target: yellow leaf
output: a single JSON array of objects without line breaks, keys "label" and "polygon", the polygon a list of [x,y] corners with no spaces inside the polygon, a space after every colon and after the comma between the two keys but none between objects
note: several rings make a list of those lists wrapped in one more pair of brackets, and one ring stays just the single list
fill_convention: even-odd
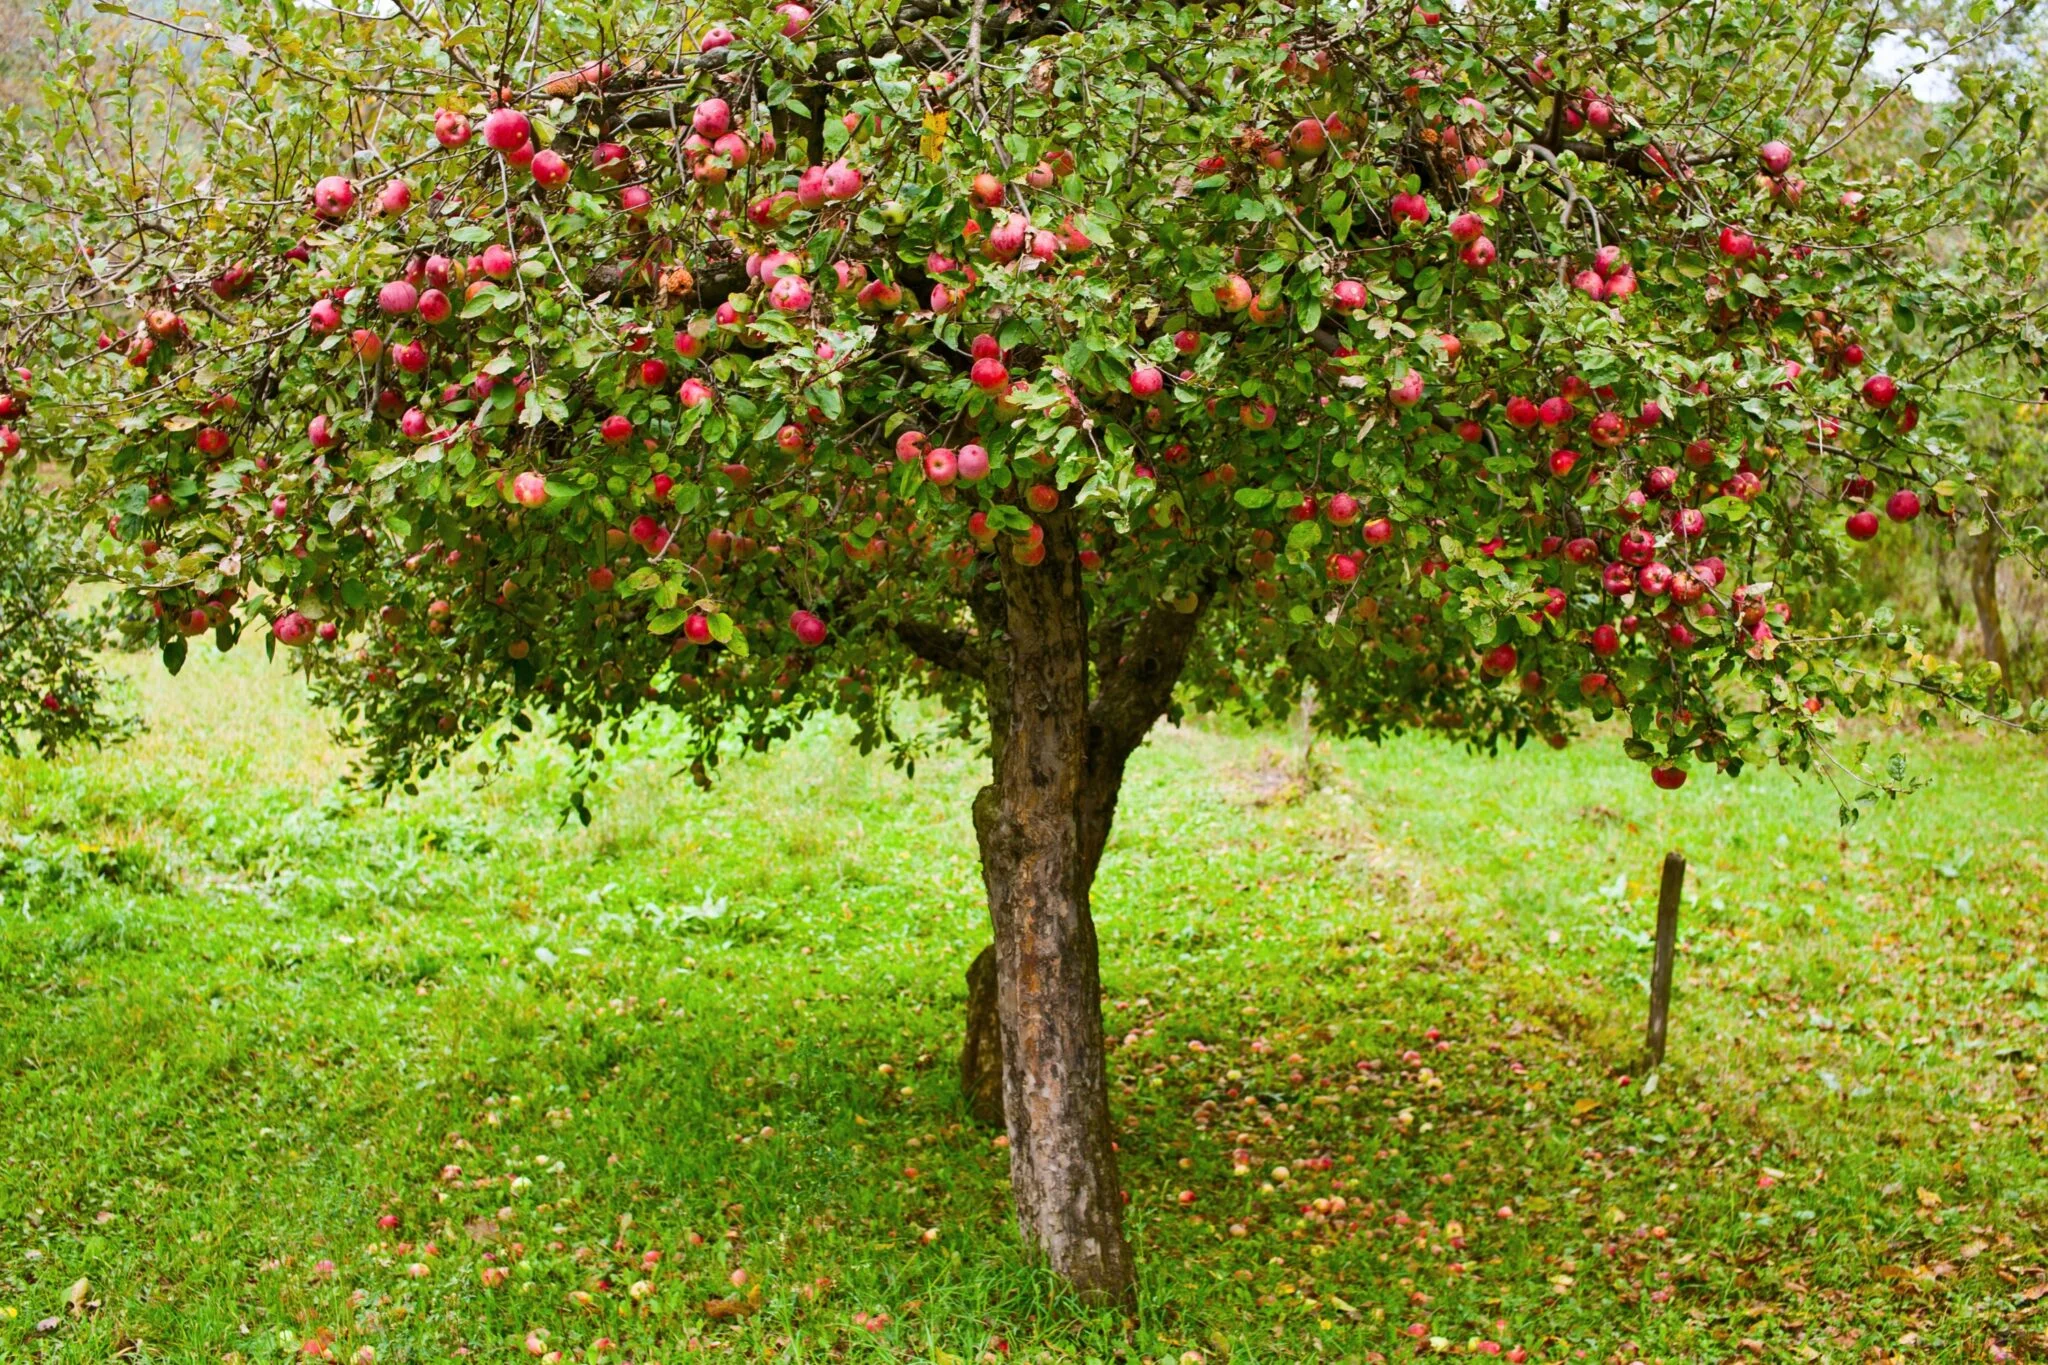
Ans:
[{"label": "yellow leaf", "polygon": [[926,113],[923,118],[923,135],[920,141],[920,152],[927,161],[936,162],[942,157],[951,111],[941,110]]},{"label": "yellow leaf", "polygon": [[1574,1102],[1572,1110],[1573,1116],[1583,1116],[1598,1108],[1600,1104],[1600,1100],[1583,1098]]},{"label": "yellow leaf", "polygon": [[1921,1186],[1917,1191],[1918,1200],[1922,1208],[1934,1209],[1941,1206],[1942,1200],[1938,1194]]}]

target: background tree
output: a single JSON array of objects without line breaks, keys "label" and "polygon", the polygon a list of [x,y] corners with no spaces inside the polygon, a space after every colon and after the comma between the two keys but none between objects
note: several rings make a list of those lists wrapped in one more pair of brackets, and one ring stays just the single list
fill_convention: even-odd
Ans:
[{"label": "background tree", "polygon": [[121,707],[98,660],[109,639],[109,612],[69,601],[74,569],[47,519],[47,505],[22,481],[0,484],[0,751],[17,758],[27,746],[47,755],[73,744],[112,742],[126,737],[134,729],[134,717]]},{"label": "background tree", "polygon": [[544,715],[594,764],[610,731],[659,706],[690,722],[700,781],[727,745],[763,747],[828,709],[909,760],[930,737],[898,728],[896,698],[934,694],[966,734],[986,723],[993,777],[974,807],[992,921],[998,1057],[1020,1228],[1082,1294],[1115,1300],[1132,1286],[1105,1083],[1090,896],[1128,755],[1177,707],[1282,715],[1313,684],[1324,728],[1370,737],[1417,725],[1490,747],[1621,719],[1627,752],[1663,787],[1761,759],[1824,771],[1853,806],[1904,782],[1832,747],[1842,717],[1983,717],[1982,685],[1891,621],[1803,613],[1887,524],[1951,515],[1982,477],[1939,393],[1962,356],[2033,377],[2042,359],[2035,252],[1984,221],[1938,272],[1909,248],[1953,211],[1946,190],[2030,154],[2030,107],[2008,78],[1936,162],[1852,178],[1833,154],[1873,112],[1856,77],[1874,19],[1851,5],[1499,6],[1449,13],[1367,5],[744,4],[715,21],[649,5],[394,4],[387,15],[229,4],[214,29],[150,19],[198,58],[55,30],[42,122],[6,128],[10,229],[33,247],[4,262],[9,352],[53,362],[30,432],[38,458],[69,464],[101,570],[139,592],[171,663],[198,637],[288,646],[393,785],[455,754],[502,751]]}]

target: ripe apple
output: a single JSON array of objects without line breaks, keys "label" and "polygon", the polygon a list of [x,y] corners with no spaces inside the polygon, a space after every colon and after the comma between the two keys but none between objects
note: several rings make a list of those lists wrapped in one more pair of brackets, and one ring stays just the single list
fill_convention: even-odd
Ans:
[{"label": "ripe apple", "polygon": [[1031,509],[1042,514],[1051,512],[1058,507],[1060,496],[1058,490],[1049,484],[1040,483],[1030,486],[1026,491],[1026,502]]},{"label": "ripe apple", "polygon": [[940,487],[951,486],[958,474],[957,458],[953,449],[946,447],[933,447],[924,455],[924,471],[927,479]]},{"label": "ripe apple", "polygon": [[1845,529],[1852,540],[1867,541],[1873,539],[1878,533],[1881,524],[1875,512],[1864,509],[1851,514],[1846,520]]},{"label": "ripe apple", "polygon": [[516,474],[511,483],[511,496],[513,501],[526,508],[538,508],[546,505],[550,497],[544,476],[531,470]]},{"label": "ripe apple", "polygon": [[775,280],[769,291],[769,302],[772,307],[782,312],[799,312],[809,308],[813,301],[813,291],[810,282],[800,275],[785,275]]},{"label": "ripe apple", "polygon": [[414,311],[418,303],[419,293],[415,286],[404,280],[396,280],[387,283],[381,287],[378,297],[379,310],[386,315],[394,317],[408,315]]},{"label": "ripe apple", "polygon": [[1772,140],[1762,145],[1758,150],[1759,161],[1765,171],[1772,176],[1783,175],[1793,161],[1793,151],[1789,145],[1779,140]]},{"label": "ripe apple", "polygon": [[454,149],[465,145],[473,135],[469,119],[458,111],[447,109],[438,109],[435,116],[434,127],[436,140],[445,148]]},{"label": "ripe apple", "polygon": [[1465,246],[1460,254],[1461,261],[1468,267],[1475,270],[1484,270],[1497,260],[1497,251],[1488,237],[1480,236]]},{"label": "ripe apple", "polygon": [[1164,386],[1164,374],[1158,367],[1148,364],[1137,366],[1132,372],[1129,382],[1129,389],[1134,397],[1145,398],[1158,394]]},{"label": "ripe apple", "polygon": [[274,638],[281,644],[291,647],[296,647],[304,643],[312,633],[313,625],[309,618],[296,611],[289,611],[273,620],[272,630]]},{"label": "ripe apple", "polygon": [[1687,772],[1680,768],[1664,766],[1651,768],[1651,777],[1656,786],[1665,790],[1676,790],[1684,785],[1687,779]]},{"label": "ripe apple", "polygon": [[1897,395],[1897,384],[1889,375],[1881,373],[1872,376],[1865,381],[1861,388],[1861,394],[1866,403],[1875,408],[1881,409],[1889,407],[1894,401]]},{"label": "ripe apple", "polygon": [[697,378],[686,378],[678,389],[678,402],[685,410],[692,410],[706,405],[712,401],[715,394],[709,385]]},{"label": "ripe apple", "polygon": [[1481,663],[1482,672],[1492,677],[1498,678],[1506,676],[1514,671],[1518,662],[1518,652],[1512,644],[1502,644],[1488,651],[1483,657]]},{"label": "ripe apple", "polygon": [[1005,191],[1002,181],[990,172],[982,172],[974,177],[970,186],[970,194],[977,203],[985,207],[995,207],[1002,202]]},{"label": "ripe apple", "polygon": [[446,294],[439,289],[430,288],[419,295],[417,306],[418,316],[429,325],[438,325],[448,319],[452,314],[452,303]]},{"label": "ripe apple", "polygon": [[1731,225],[1721,228],[1718,238],[1719,248],[1723,255],[1737,261],[1752,259],[1757,253],[1755,241],[1751,235]]},{"label": "ripe apple", "polygon": [[1484,223],[1477,214],[1467,211],[1454,216],[1449,225],[1449,233],[1453,241],[1461,246],[1471,245],[1484,236]]},{"label": "ripe apple", "polygon": [[252,275],[248,264],[238,262],[228,266],[209,282],[209,289],[221,300],[233,300],[247,287]]},{"label": "ripe apple", "polygon": [[800,609],[793,612],[789,618],[789,627],[803,646],[815,648],[825,642],[828,634],[826,623],[812,612]]},{"label": "ripe apple", "polygon": [[1430,204],[1423,195],[1403,192],[1394,195],[1390,203],[1390,215],[1398,226],[1403,223],[1425,224],[1430,216]]},{"label": "ripe apple", "polygon": [[1006,392],[1009,381],[1009,372],[999,359],[984,357],[974,361],[970,371],[970,382],[987,393]]},{"label": "ripe apple", "polygon": [[1411,369],[1398,380],[1391,384],[1389,390],[1390,401],[1398,408],[1412,408],[1421,402],[1425,393],[1425,384],[1420,371]]},{"label": "ripe apple", "polygon": [[340,219],[352,208],[355,198],[354,185],[344,176],[330,175],[320,179],[314,187],[312,197],[314,210],[317,216],[328,219]]},{"label": "ripe apple", "polygon": [[606,444],[619,445],[630,439],[634,430],[632,422],[622,414],[613,414],[604,419],[600,426],[600,437]]},{"label": "ripe apple", "polygon": [[1384,517],[1380,517],[1367,522],[1362,529],[1362,535],[1365,542],[1371,545],[1384,545],[1392,538],[1393,526],[1390,520]]},{"label": "ripe apple", "polygon": [[516,109],[501,107],[492,110],[484,119],[482,129],[485,145],[503,154],[509,154],[529,144],[531,136],[531,126],[527,117]]},{"label": "ripe apple", "polygon": [[342,313],[338,305],[331,299],[324,298],[315,302],[308,314],[308,328],[314,335],[327,335],[337,330],[343,323]]},{"label": "ripe apple", "polygon": [[504,244],[493,243],[486,246],[479,259],[482,272],[492,280],[500,281],[509,280],[518,269],[518,257]]},{"label": "ripe apple", "polygon": [[1326,513],[1332,524],[1339,526],[1348,526],[1358,519],[1361,509],[1356,497],[1340,491],[1330,498],[1326,508]]},{"label": "ripe apple", "polygon": [[1231,274],[1214,292],[1216,302],[1227,312],[1242,312],[1251,305],[1255,296],[1249,282],[1241,275]]},{"label": "ripe apple", "polygon": [[698,103],[692,115],[691,126],[697,134],[708,141],[714,140],[730,131],[733,127],[730,105],[722,98],[713,97]]},{"label": "ripe apple", "polygon": [[1900,489],[1891,495],[1886,504],[1886,514],[1893,521],[1903,523],[1915,520],[1922,510],[1922,500],[1918,493],[1909,489]]},{"label": "ripe apple", "polygon": [[1321,153],[1327,147],[1328,139],[1325,127],[1320,120],[1310,117],[1298,121],[1290,130],[1288,137],[1290,148],[1296,156],[1305,159],[1311,158]]},{"label": "ripe apple", "polygon": [[863,188],[864,181],[860,171],[842,159],[834,162],[825,169],[823,180],[824,197],[829,201],[840,202],[856,198]]},{"label": "ripe apple", "polygon": [[530,171],[536,183],[545,188],[556,188],[566,183],[570,177],[571,167],[566,159],[552,149],[536,153],[530,164]]},{"label": "ripe apple", "polygon": [[962,482],[975,483],[986,477],[990,470],[990,460],[987,450],[977,443],[969,443],[959,447],[955,457],[958,476]]}]

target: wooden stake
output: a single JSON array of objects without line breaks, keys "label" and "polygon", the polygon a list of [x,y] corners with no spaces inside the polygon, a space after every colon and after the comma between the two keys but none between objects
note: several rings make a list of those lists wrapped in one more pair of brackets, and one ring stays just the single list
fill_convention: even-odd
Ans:
[{"label": "wooden stake", "polygon": [[1662,870],[1655,937],[1655,951],[1646,1044],[1650,1067],[1660,1066],[1665,1056],[1669,1005],[1672,985],[1678,913],[1686,865],[1682,854],[1673,851],[1667,853]]}]

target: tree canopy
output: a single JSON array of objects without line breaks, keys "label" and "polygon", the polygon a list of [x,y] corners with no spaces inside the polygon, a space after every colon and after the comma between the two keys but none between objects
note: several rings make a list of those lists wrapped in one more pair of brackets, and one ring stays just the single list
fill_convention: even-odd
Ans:
[{"label": "tree canopy", "polygon": [[1854,43],[1860,9],[1766,4],[1723,10],[1255,6],[971,7],[916,0],[902,6],[746,7],[723,21],[603,7],[395,9],[382,16],[229,5],[217,29],[171,35],[201,61],[59,29],[50,48],[47,120],[9,129],[16,235],[40,246],[7,264],[9,353],[46,371],[26,438],[102,509],[101,567],[146,593],[170,658],[190,635],[260,632],[301,649],[323,689],[374,738],[380,775],[398,780],[528,707],[554,710],[579,737],[651,703],[686,711],[711,757],[725,732],[764,742],[822,707],[854,714],[869,740],[895,739],[887,701],[971,663],[975,603],[999,558],[1043,555],[1047,514],[1070,516],[1094,619],[1114,634],[1164,604],[1205,618],[1179,696],[1269,715],[1314,682],[1324,725],[1369,733],[1418,724],[1481,740],[1562,737],[1587,718],[1628,717],[1631,752],[1666,776],[1763,757],[1809,764],[1833,716],[1884,704],[1885,679],[1840,660],[1846,636],[1902,650],[1906,708],[1963,689],[1891,623],[1792,619],[1786,606],[1809,582],[1848,571],[1873,518],[1970,508],[1983,475],[1940,402],[1942,379],[1962,355],[2037,362],[2040,330],[2021,293],[2037,253],[1988,224],[1938,273],[1908,250],[1953,204],[1946,185],[2011,178],[2031,117],[2009,89],[1985,89],[1955,116],[2007,135],[1958,140],[1937,164],[1852,183],[1826,154],[1850,134],[1851,80],[1822,57]]}]

